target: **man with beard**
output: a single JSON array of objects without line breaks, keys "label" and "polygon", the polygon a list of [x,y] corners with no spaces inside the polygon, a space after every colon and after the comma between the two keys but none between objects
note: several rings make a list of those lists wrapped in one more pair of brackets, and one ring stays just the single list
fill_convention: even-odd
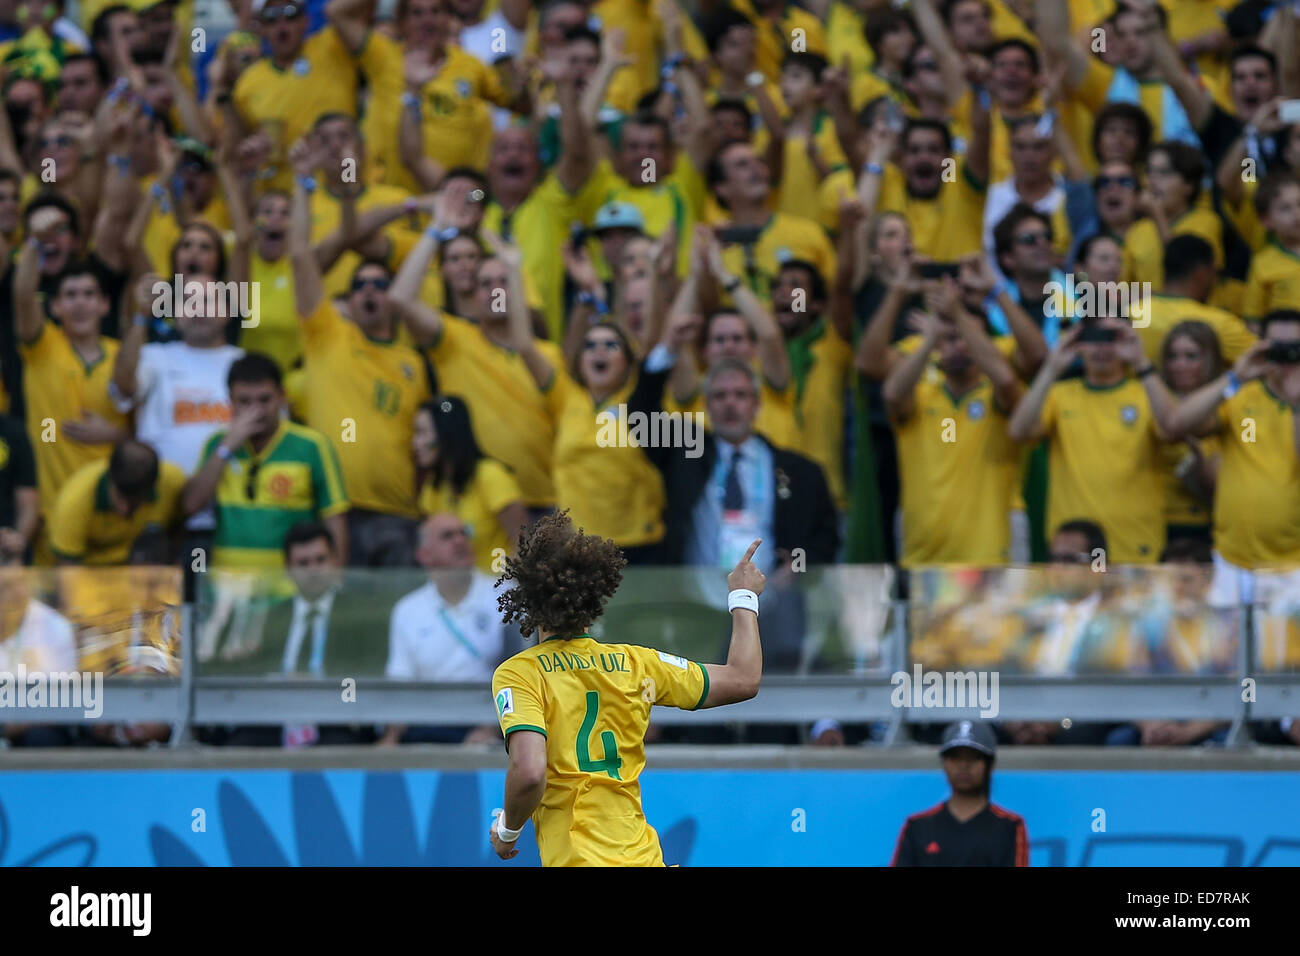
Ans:
[{"label": "man with beard", "polygon": [[348,566],[410,566],[414,557],[417,509],[414,466],[410,452],[415,411],[431,396],[425,368],[418,352],[397,340],[397,315],[387,296],[392,274],[382,262],[364,261],[353,271],[345,318],[326,294],[319,264],[310,242],[310,195],[317,187],[309,175],[320,163],[309,141],[300,140],[290,153],[296,176],[291,210],[290,247],[296,310],[302,323],[305,366],[305,421],[330,438],[338,454],[353,509],[348,516]]},{"label": "man with beard", "polygon": [[[901,492],[902,540],[899,562],[905,566],[942,563],[1001,564],[1011,560],[1011,516],[1020,469],[1019,453],[1007,434],[1006,422],[1024,390],[1015,371],[960,301],[958,285],[950,280],[927,296],[928,312],[913,311],[909,321],[922,338],[921,345],[897,362],[883,385],[883,399],[897,438]],[[938,350],[937,375],[930,367],[932,353]]]},{"label": "man with beard", "polygon": [[996,756],[996,737],[990,727],[977,721],[959,721],[945,729],[939,752],[952,795],[936,807],[909,817],[901,829],[891,866],[1029,866],[1029,844],[1024,819],[990,802],[991,778]]},{"label": "man with beard", "polygon": [[946,125],[935,120],[909,119],[901,134],[901,155],[897,166],[888,161],[895,153],[900,137],[880,118],[868,133],[869,141],[867,160],[859,180],[859,195],[865,207],[880,212],[898,212],[910,222],[915,250],[923,256],[950,263],[981,249],[980,230],[989,169],[989,113],[973,99],[972,114],[973,136],[963,160],[952,159],[952,138]]}]

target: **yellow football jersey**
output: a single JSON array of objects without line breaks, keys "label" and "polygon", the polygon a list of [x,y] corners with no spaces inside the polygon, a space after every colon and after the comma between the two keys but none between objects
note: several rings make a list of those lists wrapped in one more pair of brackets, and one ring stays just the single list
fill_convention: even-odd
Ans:
[{"label": "yellow football jersey", "polygon": [[[620,431],[636,424],[625,419],[626,404],[636,385],[635,372],[620,390],[597,406],[587,390],[561,369],[547,393],[547,401],[556,422],[554,469],[557,508],[568,509],[574,525],[626,547],[648,545],[662,540],[664,532],[662,513],[666,503],[662,476],[641,448],[631,444],[637,437],[620,444]],[[647,431],[643,439],[649,443],[652,435]]]},{"label": "yellow football jersey", "polygon": [[496,668],[492,688],[501,727],[509,746],[510,734],[523,730],[545,735],[547,752],[547,786],[533,819],[543,866],[607,865],[628,866],[663,866],[658,834],[647,822],[641,804],[639,777],[645,765],[644,739],[653,704],[695,710],[708,698],[709,678],[703,665],[648,648],[621,644],[601,644],[585,634],[569,638],[553,637],[514,656]]},{"label": "yellow football jersey", "polygon": [[784,4],[779,22],[775,22],[759,13],[750,0],[730,0],[730,6],[750,20],[755,27],[757,38],[755,62],[758,70],[774,82],[778,82],[782,62],[792,47],[796,37],[802,37],[805,51],[826,57],[828,49],[824,28],[815,15],[791,3]]},{"label": "yellow football jersey", "polygon": [[314,313],[303,320],[303,341],[306,373],[306,424],[328,437],[336,450],[342,469],[347,493],[354,507],[413,517],[418,516],[414,466],[410,452],[415,411],[430,395],[427,376],[418,352],[396,341],[380,341],[367,337],[356,324],[343,318],[328,299],[323,299]]},{"label": "yellow football jersey", "polygon": [[160,463],[157,481],[149,498],[136,508],[130,517],[123,517],[113,508],[110,496],[109,462],[107,458],[86,464],[67,480],[49,513],[50,545],[56,557],[89,565],[117,565],[126,563],[135,540],[147,530],[154,529],[167,533],[181,516],[180,493],[186,481],[184,471],[169,462]]},{"label": "yellow football jersey", "polygon": [[[1165,243],[1161,238],[1154,222],[1147,217],[1135,223],[1125,235],[1123,252],[1124,270],[1122,282],[1149,282],[1157,289],[1164,287],[1164,260]],[[1222,225],[1215,211],[1197,205],[1183,214],[1171,224],[1169,238],[1184,235],[1195,235],[1209,242],[1214,251],[1216,268],[1222,269],[1224,260],[1222,241]]]},{"label": "yellow football jersey", "polygon": [[249,253],[250,279],[259,293],[248,325],[241,327],[238,345],[245,350],[262,352],[276,361],[283,373],[295,368],[302,355],[302,330],[296,311],[291,260],[287,254],[275,261],[267,261],[254,250]]},{"label": "yellow football jersey", "polygon": [[[491,341],[473,322],[444,314],[441,337],[425,352],[436,371],[441,394],[459,396],[467,403],[474,433],[485,454],[503,463],[513,472],[527,506],[546,507],[555,504],[555,490],[551,475],[555,425],[542,394],[520,355]],[[559,348],[549,341],[537,343],[558,374],[565,362]]]},{"label": "yellow football jersey", "polygon": [[1007,435],[1006,413],[996,407],[992,385],[986,377],[962,396],[951,395],[940,373],[931,366],[913,391],[914,408],[908,418],[893,423],[897,441],[902,512],[903,552],[900,562],[905,566],[948,563],[1003,564],[1010,560],[1010,514],[1020,473],[1020,451]]},{"label": "yellow football jersey", "polygon": [[[90,462],[109,456],[112,450],[109,444],[88,445],[62,435],[64,423],[80,420],[86,413],[97,415],[117,425],[124,425],[128,419],[115,406],[108,390],[120,342],[106,337],[99,338],[103,357],[87,366],[71,344],[61,327],[47,321],[35,341],[18,346],[24,367],[27,426],[35,457],[42,515],[49,515],[60,489],[71,475]],[[50,440],[37,440],[46,435],[52,436]]]},{"label": "yellow football jersey", "polygon": [[1136,301],[1138,305],[1130,305],[1130,314],[1147,358],[1159,364],[1165,340],[1172,328],[1185,321],[1197,321],[1205,323],[1214,331],[1224,360],[1229,364],[1233,362],[1257,340],[1240,318],[1222,309],[1187,298],[1154,293],[1144,302],[1141,295],[1130,296],[1130,303]]},{"label": "yellow football jersey", "polygon": [[1246,568],[1300,563],[1300,464],[1295,445],[1292,411],[1283,400],[1276,396],[1262,379],[1244,383],[1237,394],[1220,405],[1217,413],[1221,458],[1214,503],[1214,539],[1217,550],[1232,564]]},{"label": "yellow football jersey", "polygon": [[272,145],[268,164],[274,176],[263,186],[287,191],[292,186],[291,171],[287,158],[289,149],[323,114],[338,113],[353,116],[357,115],[358,63],[368,76],[381,67],[379,45],[368,42],[359,57],[355,59],[332,26],[327,26],[306,40],[296,61],[287,69],[280,69],[267,57],[257,60],[240,75],[232,94],[233,103],[243,125],[248,129],[265,133]]},{"label": "yellow football jersey", "polygon": [[1300,256],[1273,240],[1263,249],[1255,253],[1252,258],[1242,305],[1243,318],[1249,321],[1257,321],[1274,309],[1300,309]]},{"label": "yellow football jersey", "polygon": [[[492,104],[505,106],[509,100],[497,71],[457,46],[447,44],[445,57],[436,77],[421,89],[421,114],[425,154],[447,169],[464,166],[482,170],[486,167],[492,132]],[[401,116],[401,97],[406,88],[403,72],[404,46],[381,34],[372,32],[366,47],[376,56],[376,68],[368,74],[371,94],[364,124],[365,140],[374,152],[373,158],[382,172],[382,181],[413,191],[417,184],[400,159],[399,135]]]},{"label": "yellow football jersey", "polygon": [[902,171],[892,164],[886,166],[880,187],[878,209],[882,212],[898,212],[907,219],[911,227],[914,246],[918,253],[939,262],[953,262],[966,255],[981,252],[985,187],[976,182],[963,162],[953,182],[942,183],[936,196],[926,199],[909,195]]},{"label": "yellow football jersey", "polygon": [[1049,476],[1047,522],[1049,538],[1062,523],[1079,518],[1095,521],[1106,532],[1108,561],[1119,564],[1158,562],[1165,543],[1165,489],[1159,437],[1144,386],[1135,378],[1127,377],[1111,387],[1091,387],[1082,378],[1058,382],[1049,390],[1040,418],[1049,439]]},{"label": "yellow football jersey", "polygon": [[523,498],[517,482],[509,469],[496,460],[484,457],[478,463],[473,476],[462,494],[457,495],[448,480],[436,487],[431,483],[425,484],[420,497],[420,511],[427,515],[445,512],[453,513],[470,528],[477,566],[485,573],[497,573],[493,566],[496,557],[513,553],[515,543],[509,540],[498,516],[503,509],[515,502],[522,502]]}]

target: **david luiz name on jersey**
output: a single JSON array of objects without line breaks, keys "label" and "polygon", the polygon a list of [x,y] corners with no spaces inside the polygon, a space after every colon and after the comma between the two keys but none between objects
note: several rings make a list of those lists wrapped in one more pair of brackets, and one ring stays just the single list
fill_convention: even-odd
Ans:
[{"label": "david luiz name on jersey", "polygon": [[619,673],[630,673],[626,653],[618,652],[581,655],[560,651],[547,654],[540,654],[536,659],[545,672],[585,670],[598,668],[604,672]]}]

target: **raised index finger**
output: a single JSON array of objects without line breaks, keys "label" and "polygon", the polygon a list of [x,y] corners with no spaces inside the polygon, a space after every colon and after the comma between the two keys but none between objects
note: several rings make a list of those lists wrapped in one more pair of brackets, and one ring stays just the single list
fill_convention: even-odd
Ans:
[{"label": "raised index finger", "polygon": [[741,563],[746,563],[751,559],[755,552],[762,542],[762,539],[755,539],[744,556]]}]

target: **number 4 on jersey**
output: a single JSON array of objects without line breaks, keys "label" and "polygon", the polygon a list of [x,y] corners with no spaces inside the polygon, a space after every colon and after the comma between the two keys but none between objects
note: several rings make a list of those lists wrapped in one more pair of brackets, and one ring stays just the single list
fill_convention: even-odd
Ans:
[{"label": "number 4 on jersey", "polygon": [[618,753],[616,740],[613,732],[607,730],[601,732],[600,738],[605,758],[593,762],[590,754],[589,739],[593,731],[599,714],[600,700],[598,691],[587,691],[586,696],[586,711],[578,736],[576,750],[579,769],[584,772],[596,773],[605,772],[615,779],[621,779],[618,771],[622,764],[622,760]]}]

